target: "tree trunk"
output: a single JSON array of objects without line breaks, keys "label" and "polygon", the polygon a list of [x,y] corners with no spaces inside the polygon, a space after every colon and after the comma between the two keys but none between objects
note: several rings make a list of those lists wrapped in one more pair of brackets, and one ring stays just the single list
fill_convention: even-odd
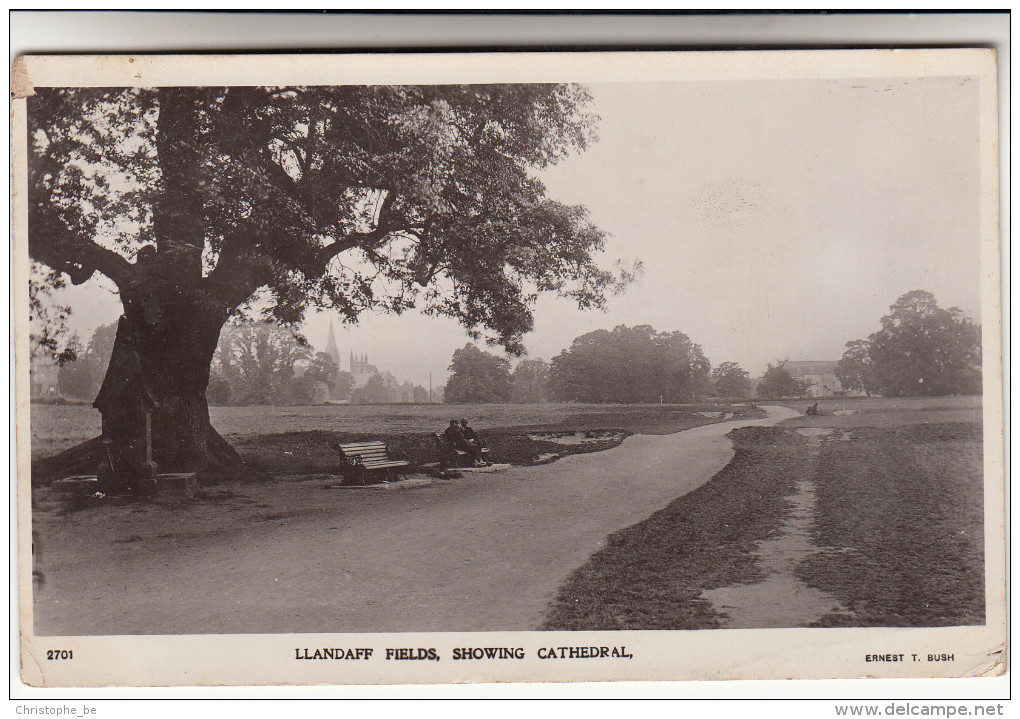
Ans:
[{"label": "tree trunk", "polygon": [[[211,426],[206,395],[212,358],[228,312],[193,288],[189,290],[151,275],[149,280],[122,291],[125,310],[118,328],[117,337],[104,385],[95,403],[104,414],[104,427],[108,417],[123,417],[137,406],[147,407],[150,413],[152,458],[160,472],[200,472],[208,480],[238,478],[250,475],[239,456]],[[125,456],[124,443],[138,442],[109,431],[106,442],[113,443],[113,456]]]}]

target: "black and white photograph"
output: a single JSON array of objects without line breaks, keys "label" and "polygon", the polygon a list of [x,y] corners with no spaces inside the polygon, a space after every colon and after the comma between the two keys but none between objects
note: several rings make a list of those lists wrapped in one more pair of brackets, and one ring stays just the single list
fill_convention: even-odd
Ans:
[{"label": "black and white photograph", "polygon": [[[14,244],[17,339],[22,680],[33,686],[521,681],[972,676],[1005,672],[1005,541],[995,53],[987,48],[895,51],[484,53],[401,55],[24,57],[16,64]],[[229,646],[244,659],[219,663],[207,647]]]}]

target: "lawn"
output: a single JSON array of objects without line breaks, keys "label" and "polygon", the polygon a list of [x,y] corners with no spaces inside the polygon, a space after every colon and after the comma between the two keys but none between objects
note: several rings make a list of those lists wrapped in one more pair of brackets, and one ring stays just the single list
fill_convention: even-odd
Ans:
[{"label": "lawn", "polygon": [[[308,474],[335,471],[337,458],[330,446],[343,441],[384,440],[392,454],[418,465],[436,460],[436,450],[429,434],[443,431],[451,419],[467,417],[492,450],[492,461],[532,465],[563,455],[609,449],[631,433],[669,433],[729,418],[763,416],[747,406],[712,403],[681,405],[589,405],[548,403],[542,404],[412,405],[363,405],[210,407],[211,424],[229,441],[252,467],[269,474]],[[33,473],[36,480],[89,470],[56,456],[99,434],[101,418],[94,408],[79,405],[32,405],[32,445]],[[571,445],[532,439],[529,433],[600,432],[617,429],[619,435],[610,441]]]},{"label": "lawn", "polygon": [[[844,610],[815,617],[812,626],[946,626],[980,624],[984,619],[983,477],[980,397],[927,399],[860,398],[820,401],[821,416],[802,416],[768,428],[742,428],[729,433],[737,452],[730,464],[707,483],[639,523],[610,536],[605,546],[565,580],[546,617],[545,629],[691,629],[726,627],[727,615],[702,596],[706,590],[758,582],[768,570],[756,560],[755,546],[780,533],[791,511],[790,498],[798,485],[810,484],[816,501],[806,533],[817,551],[798,561],[795,570],[798,581],[835,599]],[[629,433],[670,433],[702,424],[754,414],[746,406],[706,405],[408,405],[212,408],[213,422],[250,464],[270,476],[335,472],[336,458],[329,445],[343,440],[384,439],[393,454],[419,465],[436,459],[429,433],[442,430],[451,418],[468,417],[493,449],[494,460],[534,465],[569,453],[610,449]],[[33,456],[42,457],[91,437],[98,429],[98,415],[87,407],[33,406]],[[601,432],[615,429],[611,439],[584,444],[564,444],[528,435]],[[33,463],[34,479],[62,476],[60,456]],[[803,412],[813,401],[783,403]]]}]

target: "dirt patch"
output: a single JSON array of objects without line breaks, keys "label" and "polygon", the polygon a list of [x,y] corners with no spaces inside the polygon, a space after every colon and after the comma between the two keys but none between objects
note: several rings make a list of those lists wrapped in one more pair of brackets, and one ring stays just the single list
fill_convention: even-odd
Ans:
[{"label": "dirt patch", "polygon": [[[816,503],[814,482],[803,475],[797,482],[794,494],[787,497],[792,507],[776,535],[760,542],[752,552],[753,559],[761,567],[764,578],[760,581],[735,584],[704,592],[703,596],[711,601],[716,609],[726,615],[725,628],[776,628],[808,626],[824,615],[843,613],[843,608],[833,596],[803,583],[797,576],[798,563],[818,553],[821,549],[811,541],[809,530],[814,520]],[[831,440],[835,430],[823,428],[800,428],[796,433],[807,438],[811,457],[816,456],[823,441]]]}]

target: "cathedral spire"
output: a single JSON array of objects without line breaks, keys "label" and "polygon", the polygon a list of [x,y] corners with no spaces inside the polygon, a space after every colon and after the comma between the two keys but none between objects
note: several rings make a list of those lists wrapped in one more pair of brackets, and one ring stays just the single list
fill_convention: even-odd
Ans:
[{"label": "cathedral spire", "polygon": [[326,348],[326,352],[338,367],[340,362],[340,353],[337,345],[332,318],[330,320],[329,327],[329,331]]}]

